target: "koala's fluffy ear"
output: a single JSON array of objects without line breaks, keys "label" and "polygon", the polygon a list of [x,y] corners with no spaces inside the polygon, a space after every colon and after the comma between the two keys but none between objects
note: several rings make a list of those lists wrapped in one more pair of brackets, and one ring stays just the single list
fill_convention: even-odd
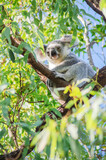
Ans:
[{"label": "koala's fluffy ear", "polygon": [[36,56],[38,61],[42,62],[46,60],[46,55],[45,54],[47,46],[47,45],[44,44],[43,47],[44,45],[44,54],[43,51],[39,48],[38,47],[35,51]]},{"label": "koala's fluffy ear", "polygon": [[[60,40],[62,41],[60,42],[66,43],[67,46],[69,46],[72,40],[72,35],[64,35]],[[73,48],[79,45],[79,42],[77,37],[74,43],[74,44],[70,47]]]},{"label": "koala's fluffy ear", "polygon": [[65,35],[60,39],[61,41],[62,42],[70,44],[72,39],[72,35]]}]

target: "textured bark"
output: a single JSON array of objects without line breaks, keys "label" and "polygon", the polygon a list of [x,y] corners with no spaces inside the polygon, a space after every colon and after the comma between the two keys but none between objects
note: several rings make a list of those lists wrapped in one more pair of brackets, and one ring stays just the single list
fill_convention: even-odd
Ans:
[{"label": "textured bark", "polygon": [[[46,82],[47,77],[48,78],[53,81],[53,82],[57,84],[58,87],[64,87],[68,85],[69,84],[65,81],[61,79],[57,78],[55,78],[55,75],[48,69],[40,63],[37,61],[35,59],[32,53],[30,53],[28,58],[28,62],[34,69],[39,75],[40,76],[42,81],[45,82]],[[24,144],[20,146],[20,148],[8,154],[0,155],[0,160],[17,160],[22,157],[22,153],[25,147],[25,144]],[[106,85],[106,66],[100,70],[98,74],[93,77],[94,80],[98,80],[97,81],[99,84],[96,85],[94,89],[95,91],[99,91],[98,90]],[[69,115],[72,113],[72,108],[75,108],[75,105],[72,106],[71,109],[66,109],[65,107],[67,103],[72,98],[68,97],[70,98],[61,106],[57,108],[58,112],[59,110],[62,116]],[[45,116],[47,115],[51,118],[53,118],[53,111],[52,112],[48,112],[42,116],[42,124],[36,128],[36,132],[40,131],[42,126],[45,124]],[[16,47],[18,47],[23,40],[20,38],[22,37],[16,38],[12,36],[14,35],[11,35],[11,44]],[[32,151],[34,147],[30,148],[29,146],[27,153],[27,155]],[[24,55],[26,51],[25,47],[24,49],[23,47],[23,51],[22,55]],[[1,29],[0,32],[2,32],[2,30],[5,26],[4,24]],[[81,91],[83,89],[85,85],[81,88],[80,87]],[[58,118],[61,118],[56,115],[54,115]],[[88,97],[90,98],[93,96],[91,95]]]},{"label": "textured bark", "polygon": [[100,0],[85,0],[88,5],[97,13],[102,16],[104,21],[106,22],[106,18],[100,8]]},{"label": "textured bark", "polygon": [[[39,75],[44,82],[46,82],[46,79],[48,78],[53,81],[53,82],[57,84],[57,87],[61,87],[62,85],[64,87],[68,85],[68,82],[65,81],[59,78],[55,78],[55,76],[53,72],[51,71],[46,67],[39,62],[40,61],[35,60],[35,59],[32,53],[29,53],[28,60],[28,62],[32,67]],[[13,46],[18,47],[21,43],[23,40],[19,37],[18,39],[12,36],[9,38],[11,38],[11,42]],[[24,55],[27,50],[24,48],[23,49],[22,55],[24,56]],[[44,77],[45,75],[46,77]]]},{"label": "textured bark", "polygon": [[[99,91],[98,90],[106,85],[106,66],[104,67],[101,69],[100,69],[98,74],[93,77],[93,79],[97,81],[98,82],[97,85],[96,84],[93,90],[95,91]],[[24,143],[21,147],[20,145],[20,149],[14,151],[8,154],[0,155],[0,160],[17,160],[22,157],[22,153],[25,147]],[[72,112],[72,108],[75,108],[75,105],[72,106],[71,109],[66,109],[65,106],[70,99],[71,99],[73,98],[69,98],[65,104],[57,108],[58,112],[59,110],[62,116],[67,116],[65,115],[69,116]],[[53,116],[53,113],[55,116],[57,118],[61,118],[59,117],[52,112],[54,111],[52,111],[50,112],[48,112],[42,116],[41,121],[42,119],[42,124],[36,128],[36,132],[40,131],[42,126],[46,123],[45,120],[45,116],[48,115],[52,120]],[[27,152],[27,156],[34,148],[35,147],[30,148],[30,146]],[[82,90],[88,83],[86,84],[80,88]],[[93,96],[91,95],[90,94],[88,98],[90,99]]]}]

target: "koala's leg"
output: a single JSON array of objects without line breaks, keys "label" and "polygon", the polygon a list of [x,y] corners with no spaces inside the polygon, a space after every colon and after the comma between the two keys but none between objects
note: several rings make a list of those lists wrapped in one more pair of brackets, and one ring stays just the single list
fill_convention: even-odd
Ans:
[{"label": "koala's leg", "polygon": [[[60,72],[54,72],[56,73],[55,76],[55,77],[62,78],[67,81],[69,82],[70,81],[76,78],[76,80],[78,76],[79,78],[81,76],[82,78],[82,73],[86,74],[85,73],[87,72],[82,72],[81,70],[81,66],[80,62],[71,66],[67,66],[69,67],[66,66],[62,67],[67,69],[63,69],[66,71],[62,73],[58,70]],[[85,71],[85,66],[84,69]]]},{"label": "koala's leg", "polygon": [[46,81],[49,91],[50,90],[51,93],[55,92],[54,91],[54,83],[49,79],[47,79],[47,83]]},{"label": "koala's leg", "polygon": [[72,79],[79,80],[83,78],[86,78],[88,74],[88,70],[86,64],[82,62],[80,62],[76,64],[71,66],[70,67],[66,73],[65,72],[65,77],[67,81],[70,81]]},{"label": "koala's leg", "polygon": [[46,81],[48,87],[50,88],[51,87],[52,88],[54,84],[50,79],[47,79],[47,83]]},{"label": "koala's leg", "polygon": [[[73,65],[73,62],[72,64],[71,59],[67,60],[65,60],[53,69],[53,71],[61,73],[65,73],[69,68],[69,67]],[[76,63],[75,61],[74,63]]]},{"label": "koala's leg", "polygon": [[58,101],[64,99],[63,96],[61,99],[61,94],[59,94],[63,92],[58,91],[58,89],[55,84],[56,83],[54,83],[49,79],[47,79],[47,85],[49,90],[54,98],[58,100]]},{"label": "koala's leg", "polygon": [[61,65],[57,67],[56,67],[51,71],[53,71],[57,72],[62,73],[66,72],[69,68],[69,66]]},{"label": "koala's leg", "polygon": [[65,74],[65,80],[70,82],[72,84],[74,81],[75,83],[79,82],[78,87],[80,87],[84,84],[86,83],[86,78],[89,79],[87,78],[92,78],[95,74],[95,73],[91,67],[87,64],[83,62],[80,62],[70,67],[69,69]]}]

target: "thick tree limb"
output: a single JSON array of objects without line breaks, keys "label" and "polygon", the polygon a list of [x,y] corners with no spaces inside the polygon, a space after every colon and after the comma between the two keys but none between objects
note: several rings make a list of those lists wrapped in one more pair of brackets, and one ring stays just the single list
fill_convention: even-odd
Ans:
[{"label": "thick tree limb", "polygon": [[[101,69],[100,70],[98,74],[93,77],[93,79],[97,81],[98,82],[97,85],[96,84],[93,90],[95,91],[99,91],[98,90],[106,85],[106,66]],[[26,146],[23,144],[21,147],[20,145],[20,149],[14,151],[8,154],[0,155],[0,160],[17,160],[22,157],[22,153],[24,149]],[[65,104],[57,108],[58,112],[59,110],[62,116],[70,115],[72,112],[72,108],[75,108],[75,105],[73,105],[70,109],[66,109],[65,107],[66,103]],[[45,116],[47,115],[51,118],[53,118],[53,114],[56,114],[52,111],[50,112],[48,112],[42,116],[41,121],[42,119],[42,124],[36,128],[36,132],[40,131],[42,126],[45,125],[46,121],[45,123]],[[27,150],[27,155],[34,149],[34,145],[33,147],[29,147],[28,152]],[[86,84],[84,85],[80,88],[81,90],[88,84]],[[91,95],[90,94],[88,98],[90,99],[93,96]],[[58,118],[61,118],[59,117],[56,115],[54,115]],[[70,97],[68,101],[71,99]],[[31,140],[30,141],[31,143]]]},{"label": "thick tree limb", "polygon": [[[59,78],[55,78],[55,76],[53,72],[51,71],[46,67],[39,62],[40,61],[35,60],[35,59],[32,53],[29,53],[28,60],[28,62],[32,67],[39,75],[44,82],[46,81],[46,78],[44,76],[45,76],[51,80],[58,85],[56,86],[58,87],[64,86],[62,87],[64,87],[68,85],[69,83]],[[20,40],[12,36],[10,37],[11,39],[11,44],[16,47],[18,47],[21,43],[23,41],[20,37]],[[22,55],[24,56],[24,55],[27,50],[24,48],[23,49]],[[42,77],[43,76],[43,79]]]},{"label": "thick tree limb", "polygon": [[[47,77],[53,81],[53,82],[57,84],[57,86],[64,86],[64,87],[68,85],[68,83],[61,79],[57,78],[55,78],[55,75],[48,69],[40,63],[37,61],[35,59],[32,53],[30,53],[28,58],[28,62],[40,76],[44,81],[45,83],[45,78],[42,78],[44,73],[44,77],[46,76]],[[0,155],[0,160],[17,160],[22,157],[22,153],[25,147],[25,145],[24,143],[21,147],[20,145],[20,149],[14,151],[8,154]],[[97,81],[100,85],[95,86],[94,90],[96,90],[96,91],[100,89],[100,86],[101,85],[103,88],[106,84],[106,66],[100,70],[97,76],[95,75],[93,79],[96,80],[97,78]],[[65,104],[57,108],[58,111],[60,111],[61,115],[64,116],[68,114],[69,116],[72,112],[72,107],[73,109],[75,106],[74,104],[71,108],[71,109],[67,109],[65,108],[66,102]],[[53,114],[55,114],[53,112],[49,112],[45,114],[44,114],[41,119],[43,120],[42,125],[41,125],[36,128],[36,132],[41,130],[41,126],[42,126],[46,123],[45,120],[45,116],[47,115],[51,118],[53,118]],[[11,42],[13,46],[18,47],[20,44],[22,40],[21,38],[19,39],[16,38],[12,36],[9,38],[11,38]],[[32,151],[34,147],[30,148],[30,146],[27,152],[28,155],[31,151]],[[26,51],[26,50],[24,47],[23,50],[22,55],[24,55]],[[91,95],[88,97],[90,98],[93,96]],[[80,89],[82,90],[85,85]],[[55,115],[57,118],[61,118],[59,117]]]},{"label": "thick tree limb", "polygon": [[[34,70],[38,72],[38,73],[42,78],[43,74],[49,78],[54,82],[58,84],[57,85],[61,86],[65,86],[69,84],[68,83],[60,79],[55,78],[55,75],[53,73],[40,63],[36,61],[33,55],[33,54],[30,53],[28,59],[28,63],[30,63],[34,69]],[[2,155],[0,156],[0,160],[5,160],[9,159],[7,160],[13,159],[17,160],[18,159],[22,156],[23,149],[25,148],[25,145],[22,145],[19,150],[14,151],[9,154]],[[98,75],[97,78],[98,84],[99,82],[102,87],[105,85],[106,85],[106,67],[105,67],[100,70]],[[72,108],[75,107],[74,104],[70,110],[69,109],[65,109],[65,105],[66,105],[65,103],[64,105],[59,107],[58,110],[62,115],[63,116],[67,114],[71,114]],[[21,42],[17,39],[12,36],[11,37],[11,41],[13,46],[18,47]],[[40,118],[44,121],[43,122],[41,126],[37,127],[36,130],[37,131],[39,131],[41,127],[42,126],[45,124],[45,118],[46,114]],[[48,114],[51,119],[52,117],[53,112],[49,112],[48,111],[47,116]],[[34,147],[30,148],[29,147],[27,154],[31,152],[32,151]],[[101,87],[98,85],[96,86],[95,86],[94,90],[97,90]],[[26,49],[24,48],[23,47],[23,52],[22,55],[24,55],[25,51],[26,53]],[[93,78],[96,79],[96,76]],[[39,73],[40,71],[40,75]]]},{"label": "thick tree limb", "polygon": [[88,5],[97,13],[102,16],[104,21],[106,22],[106,18],[103,13],[100,9],[99,5],[100,1],[101,0],[85,0]]},{"label": "thick tree limb", "polygon": [[[17,160],[22,157],[22,153],[25,147],[24,143],[21,147],[20,145],[20,149],[14,151],[8,154],[0,155],[0,160]],[[98,75],[95,75],[93,79],[94,79],[95,81],[96,79],[99,84],[95,86],[94,90],[96,91],[100,89],[100,87],[101,89],[100,84],[103,88],[106,84],[106,66],[104,67],[99,71]],[[71,108],[71,109],[67,109],[65,108],[66,102],[64,105],[57,108],[58,111],[60,111],[61,115],[64,116],[68,114],[69,115],[72,113],[72,108],[76,107],[75,106],[74,104]],[[53,116],[53,112],[49,112],[45,114],[44,114],[41,119],[42,119],[43,123],[42,121],[42,125],[40,125],[40,126],[36,128],[36,132],[41,130],[41,126],[42,126],[46,123],[45,121],[45,117],[47,114],[50,118],[54,118],[51,116]],[[27,152],[27,155],[32,151],[34,147],[31,147],[30,149],[30,146]],[[43,65],[42,64],[40,69],[40,67],[39,65],[40,71],[41,69]],[[88,97],[90,98],[93,96],[91,95]],[[82,90],[85,85],[80,89]],[[57,118],[61,118],[59,117],[55,115]],[[31,59],[30,64],[32,61]],[[33,67],[37,68],[36,66]],[[37,64],[38,66],[38,61]]]},{"label": "thick tree limb", "polygon": [[[28,62],[40,76],[45,83],[46,79],[45,81],[46,78],[42,78],[43,76],[43,75],[47,77],[55,83],[56,83],[58,87],[64,87],[68,85],[68,83],[61,79],[57,78],[55,78],[55,75],[48,69],[40,63],[37,61],[35,59],[32,53],[30,53],[28,58]],[[21,145],[19,149],[12,152],[8,154],[0,155],[0,160],[17,160],[22,157],[22,153],[25,147],[26,147],[24,143],[23,145]],[[105,86],[106,84],[106,66],[100,70],[97,76],[96,74],[93,79],[94,79],[95,81],[96,79],[99,84],[96,85],[94,89],[96,91],[100,89],[100,88]],[[68,114],[70,115],[72,113],[72,108],[76,107],[75,106],[74,104],[71,108],[71,109],[67,109],[65,108],[66,102],[64,105],[57,108],[60,112],[62,116],[64,116]],[[16,38],[11,35],[11,44],[16,47],[18,47],[20,45],[21,41],[24,41],[19,37],[20,38]],[[36,128],[36,132],[41,130],[41,126],[43,126],[46,122],[45,123],[45,118],[46,114],[49,115],[50,118],[54,118],[52,116],[53,112],[49,112],[45,114],[44,114],[41,119],[43,120],[42,125],[40,125],[40,126]],[[30,148],[29,146],[27,153],[28,154],[32,151],[34,147]],[[22,55],[24,55],[27,50],[24,47],[23,50]],[[91,95],[88,97],[90,98],[93,96]],[[80,89],[82,90],[85,85]],[[61,118],[59,117],[55,115],[57,118]]]}]

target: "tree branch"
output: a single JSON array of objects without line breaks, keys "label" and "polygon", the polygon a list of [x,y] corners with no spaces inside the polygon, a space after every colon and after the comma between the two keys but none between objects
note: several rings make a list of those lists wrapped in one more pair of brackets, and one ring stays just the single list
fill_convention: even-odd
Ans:
[{"label": "tree branch", "polygon": [[[57,77],[56,79],[54,75],[52,75],[52,72],[48,70],[48,69],[38,62],[35,61],[34,57],[30,52],[29,56],[28,61],[37,72],[44,72],[45,76],[47,75],[47,77],[52,79],[53,77],[53,81],[56,83],[57,81]],[[0,155],[0,160],[13,160],[11,159],[17,160],[22,157],[22,153],[25,147],[25,144],[24,144],[20,146],[20,149],[14,151],[8,154]],[[100,70],[97,76],[96,74],[93,79],[98,81],[97,82],[100,84],[99,86],[98,83],[95,87],[94,90],[96,91],[100,89],[100,86],[101,85],[103,88],[106,84],[106,66]],[[72,106],[71,109],[67,109],[65,108],[66,102],[65,104],[57,108],[58,112],[59,110],[62,116],[69,115],[72,113],[72,108],[75,108],[75,105]],[[42,126],[46,123],[45,120],[46,115],[47,115],[51,118],[53,118],[53,114],[56,114],[52,111],[50,112],[48,112],[42,116],[41,121],[42,119],[42,124],[36,128],[36,132],[40,131]],[[12,40],[12,45],[16,46],[17,43],[16,42],[14,38],[10,39]],[[30,148],[30,145],[29,148],[27,152],[27,155],[33,150],[34,146]],[[61,84],[65,86],[68,84],[58,78],[58,82],[59,84],[59,80],[64,84]],[[61,118],[56,115],[54,115],[58,118]],[[25,48],[24,50],[23,48],[24,52],[23,50],[23,56],[24,54]],[[90,98],[93,96],[91,95],[88,97]],[[81,90],[83,89],[85,85],[82,88],[81,86]],[[50,73],[49,74],[49,75],[46,74]],[[69,97],[69,99],[68,102],[70,99]],[[30,141],[31,142],[32,138]],[[17,46],[18,48],[18,45]]]},{"label": "tree branch", "polygon": [[[97,83],[94,88],[93,90],[95,91],[99,91],[98,90],[106,85],[106,66],[104,67],[103,68],[99,70],[98,74],[96,74],[93,78],[93,80],[97,81]],[[26,147],[24,143],[23,145],[20,146],[20,149],[14,151],[8,154],[0,155],[0,160],[17,160],[22,157],[22,153],[25,147]],[[61,114],[63,116],[67,116],[65,115],[70,116],[68,115],[72,114],[72,109],[76,107],[75,106],[74,104],[70,109],[66,109],[65,107],[67,103],[71,98],[72,100],[72,97],[70,97],[65,104],[57,108],[57,109]],[[50,112],[48,112],[42,116],[41,121],[42,119],[42,124],[36,128],[36,132],[41,131],[41,127],[45,125],[46,121],[45,120],[46,115],[48,115],[52,120],[53,116],[53,113],[55,116],[57,118],[61,118],[59,117],[52,112],[54,111],[52,111]],[[27,152],[27,155],[33,150],[35,146],[31,147],[29,145],[29,148]],[[87,83],[81,87],[80,90],[81,90],[89,83]],[[88,97],[89,99],[94,95],[89,95]],[[31,138],[30,143],[32,140]]]},{"label": "tree branch", "polygon": [[[65,82],[64,80],[57,78],[55,78],[55,76],[52,72],[39,62],[35,60],[35,59],[32,53],[29,53],[28,60],[28,62],[40,76],[43,81],[45,82],[46,77],[47,77],[55,83],[56,83],[58,87],[64,87],[68,85],[68,82]],[[0,160],[17,160],[22,157],[22,153],[25,147],[26,147],[24,143],[23,145],[20,146],[20,148],[8,154],[0,155]],[[99,84],[96,85],[94,89],[96,91],[100,89],[101,88],[100,86],[104,87],[106,84],[106,67],[105,67],[103,68],[99,71],[98,75],[95,75],[93,79],[94,79],[95,81],[96,79]],[[66,109],[65,107],[67,102],[71,99],[72,99],[72,97],[70,98],[69,96],[69,98],[65,104],[57,108],[58,112],[59,110],[62,116],[69,115],[72,113],[72,108],[75,108],[75,105],[72,106],[71,109]],[[42,124],[36,128],[36,132],[40,131],[42,126],[46,123],[45,118],[47,114],[50,118],[53,118],[53,114],[56,114],[52,111],[50,112],[48,112],[42,116],[41,121],[42,119]],[[13,35],[10,36],[11,40],[11,44],[16,47],[18,47],[23,40],[20,38],[16,39],[18,38],[13,37]],[[35,146],[31,147],[29,146],[27,153],[27,155],[32,151]],[[24,57],[24,55],[27,50],[24,47],[23,50],[22,54]],[[54,115],[58,118],[61,118],[56,115]],[[91,95],[88,97],[90,98],[93,96]],[[81,90],[83,89],[85,85],[82,88],[81,86]],[[41,77],[45,77],[44,79]],[[0,33],[2,31],[1,29]],[[31,142],[32,138],[30,141]]]},{"label": "tree branch", "polygon": [[[32,53],[29,53],[28,60],[28,62],[32,67],[40,76],[44,75],[45,76],[51,80],[55,83],[56,83],[58,87],[64,86],[63,87],[68,85],[69,84],[65,81],[59,78],[55,78],[55,76],[53,72],[51,71],[46,67],[39,62],[40,61],[35,60],[35,59]],[[24,42],[23,41],[20,37],[20,41],[12,35],[10,36],[11,42],[11,44],[16,47],[17,47],[22,43],[20,42]],[[24,48],[23,47],[23,52],[21,53],[24,57],[24,55],[27,50]],[[45,79],[44,77],[43,79]],[[45,80],[44,81],[45,83]]]},{"label": "tree branch", "polygon": [[99,4],[100,0],[95,0],[97,1],[93,0],[95,1],[87,0],[85,0],[88,5],[97,13],[102,16],[104,21],[106,22],[106,18],[101,10],[100,11]]},{"label": "tree branch", "polygon": [[78,16],[79,20],[81,21],[84,26],[85,30],[84,31],[84,39],[86,43],[86,50],[88,55],[88,59],[91,66],[94,67],[94,65],[91,53],[90,47],[91,45],[90,46],[90,41],[88,35],[88,25],[90,24],[86,24],[86,23],[82,17],[80,16]]}]

